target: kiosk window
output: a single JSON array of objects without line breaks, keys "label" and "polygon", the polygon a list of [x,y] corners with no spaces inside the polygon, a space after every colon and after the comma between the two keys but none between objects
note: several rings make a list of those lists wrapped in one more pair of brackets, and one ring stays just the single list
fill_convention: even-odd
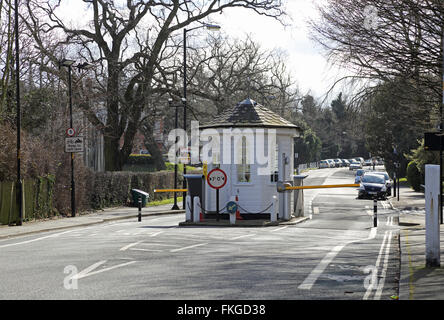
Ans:
[{"label": "kiosk window", "polygon": [[251,182],[250,164],[247,163],[247,148],[246,137],[242,137],[242,144],[240,152],[241,152],[241,163],[237,165],[237,172],[238,182]]}]

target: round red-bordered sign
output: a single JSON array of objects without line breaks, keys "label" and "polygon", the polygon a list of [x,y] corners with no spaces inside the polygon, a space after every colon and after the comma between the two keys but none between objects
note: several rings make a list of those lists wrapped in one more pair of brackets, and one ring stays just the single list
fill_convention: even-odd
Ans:
[{"label": "round red-bordered sign", "polygon": [[72,128],[68,128],[66,131],[66,135],[70,136],[71,137],[75,135],[75,130]]},{"label": "round red-bordered sign", "polygon": [[215,168],[208,173],[207,178],[207,182],[211,188],[216,189],[220,189],[224,187],[226,185],[227,181],[227,177],[226,173],[222,170],[218,168]]}]

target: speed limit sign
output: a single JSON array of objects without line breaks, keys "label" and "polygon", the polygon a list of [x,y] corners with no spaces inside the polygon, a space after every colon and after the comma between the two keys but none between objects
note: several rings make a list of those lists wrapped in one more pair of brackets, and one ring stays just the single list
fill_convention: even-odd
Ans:
[{"label": "speed limit sign", "polygon": [[224,187],[227,182],[227,177],[226,173],[222,170],[218,168],[215,168],[208,173],[207,177],[207,181],[210,187],[214,189],[220,189]]},{"label": "speed limit sign", "polygon": [[73,128],[69,128],[66,130],[66,134],[71,137],[75,135],[75,130]]}]

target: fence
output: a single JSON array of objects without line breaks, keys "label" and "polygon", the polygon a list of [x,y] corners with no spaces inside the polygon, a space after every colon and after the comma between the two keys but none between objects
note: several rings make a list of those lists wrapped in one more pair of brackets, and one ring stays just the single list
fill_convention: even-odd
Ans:
[{"label": "fence", "polygon": [[[53,207],[54,180],[51,176],[46,178],[30,179],[23,180],[23,220],[26,221],[37,219],[46,218],[56,215],[56,211]],[[0,182],[0,224],[11,224],[17,222],[19,215],[16,197],[16,182],[2,181],[4,182]]]},{"label": "fence", "polygon": [[317,162],[310,162],[312,163],[304,164],[299,164],[298,166],[298,170],[300,171],[308,169],[312,169],[317,168],[319,167],[319,163]]}]

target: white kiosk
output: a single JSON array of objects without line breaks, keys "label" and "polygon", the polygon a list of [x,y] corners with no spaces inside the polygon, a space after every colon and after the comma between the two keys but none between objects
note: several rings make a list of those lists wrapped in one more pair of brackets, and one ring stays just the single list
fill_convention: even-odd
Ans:
[{"label": "white kiosk", "polygon": [[[299,136],[302,129],[249,98],[215,117],[211,122],[199,127],[201,139],[213,143],[217,134],[220,138],[220,144],[215,152],[211,152],[208,156],[214,162],[208,164],[208,172],[215,168],[221,168],[228,176],[226,185],[219,192],[219,197],[221,212],[227,212],[225,207],[228,202],[237,196],[239,210],[242,218],[262,218],[269,217],[273,210],[273,196],[278,197],[278,213],[280,221],[290,219],[293,198],[288,194],[278,193],[276,183],[280,181],[293,182],[294,168],[294,138]],[[216,194],[212,188],[206,185],[205,196],[205,211],[210,212],[216,212]]]}]

